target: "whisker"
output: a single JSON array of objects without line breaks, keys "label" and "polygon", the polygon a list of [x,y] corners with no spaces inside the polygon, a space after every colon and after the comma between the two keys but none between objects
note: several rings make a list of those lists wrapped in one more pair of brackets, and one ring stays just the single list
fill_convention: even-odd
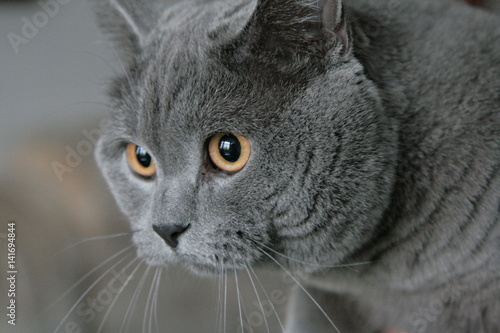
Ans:
[{"label": "whisker", "polygon": [[[114,75],[118,75],[119,73],[111,63],[111,62],[106,59],[103,57],[95,53],[83,50],[79,52],[93,56],[104,62],[105,64],[109,66],[109,67],[112,71]],[[116,54],[115,55],[116,57]]]},{"label": "whisker", "polygon": [[239,286],[238,281],[237,273],[238,272],[234,271],[236,287],[237,291],[237,298],[238,302],[239,314],[241,325],[242,332],[244,332],[243,318],[242,315],[241,302]]},{"label": "whisker", "polygon": [[246,308],[245,303],[243,299],[243,295],[241,292],[240,296],[241,294],[241,303],[244,316],[245,320],[246,318],[246,323],[249,323],[250,322]]},{"label": "whisker", "polygon": [[132,255],[132,252],[121,259],[116,263],[113,265],[106,271],[96,280],[90,285],[82,295],[74,304],[66,314],[64,317],[55,329],[54,332],[58,332],[60,330],[59,329],[69,316],[72,312],[78,305],[85,296],[92,290],[94,286],[108,274],[117,266],[123,261],[131,255]]},{"label": "whisker", "polygon": [[223,332],[226,333],[227,312],[227,272],[224,268],[224,304],[223,323]]},{"label": "whisker", "polygon": [[96,271],[107,264],[114,259],[123,253],[132,248],[132,244],[124,249],[111,256],[111,257],[104,261],[87,273],[77,281],[68,289],[61,295],[50,305],[44,310],[36,315],[36,316],[40,316],[44,314],[50,310],[65,297],[74,289]]},{"label": "whisker", "polygon": [[268,327],[267,317],[264,310],[261,300],[256,288],[252,277],[249,270],[248,265],[246,265],[246,271],[248,275],[250,280],[256,296],[260,306],[262,313],[265,325],[268,333],[270,333],[269,326]]},{"label": "whisker", "polygon": [[162,276],[163,271],[164,267],[160,268],[158,279],[157,278],[157,283],[155,288],[154,307],[154,320],[156,328],[157,333],[159,332],[159,328],[157,316],[157,307],[159,291],[160,283]]},{"label": "whisker", "polygon": [[113,45],[110,45],[111,48],[126,78],[128,84],[130,88],[133,88],[133,85],[132,80],[130,74],[126,69],[122,61],[122,60]]},{"label": "whisker", "polygon": [[312,296],[302,285],[289,271],[274,258],[266,252],[260,249],[259,250],[267,256],[285,271],[294,281],[306,294],[309,297],[322,313],[332,326],[338,333],[340,333],[340,332],[336,326],[324,310],[319,304]]},{"label": "whisker", "polygon": [[[146,302],[145,310],[144,313],[143,328],[142,332],[146,332],[146,325],[148,328],[148,332],[151,332],[152,326],[152,315],[153,297],[154,289],[156,285],[156,280],[158,276],[158,272],[159,268],[157,266],[155,270],[155,271]],[[149,316],[149,325],[147,325],[147,320],[146,320]],[[148,313],[149,310],[149,315]]]},{"label": "whisker", "polygon": [[154,288],[151,290],[153,290],[153,294],[151,300],[150,312],[149,327],[149,332],[152,333],[153,327],[154,309],[155,293],[157,290],[158,280],[160,273],[161,268],[159,267],[158,266],[155,273],[155,277],[153,280]]},{"label": "whisker", "polygon": [[374,262],[365,262],[349,264],[329,265],[318,264],[314,263],[310,263],[293,258],[279,252],[245,235],[244,237],[245,237],[256,244],[258,249],[262,251],[263,251],[262,248],[264,248],[276,254],[289,260],[307,265],[312,266],[327,268],[347,268],[357,266],[367,265],[372,263]]},{"label": "whisker", "polygon": [[150,283],[150,289],[148,293],[146,294],[148,295],[145,303],[143,320],[141,333],[142,332],[144,333],[148,332],[146,330],[148,314],[148,310],[150,305],[150,301],[152,293],[153,287],[154,289],[154,284],[156,276],[156,272],[154,275],[153,273],[153,283]]},{"label": "whisker", "polygon": [[[104,326],[104,324],[112,309],[123,291],[128,284],[128,281],[127,282],[123,284],[122,284],[116,296],[113,300],[105,314],[97,331],[97,333],[101,332],[101,331]],[[142,263],[143,262],[139,262],[130,275],[129,274],[128,280],[133,277]],[[128,264],[125,268],[124,270],[127,270],[132,264],[136,262],[140,258],[136,258]]]},{"label": "whisker", "polygon": [[120,332],[126,332],[128,329],[131,316],[131,314],[133,311],[138,300],[139,295],[143,288],[147,277],[149,272],[151,268],[152,267],[148,265],[141,278],[135,291],[133,295],[130,303],[125,314],[124,320],[120,329]]},{"label": "whisker", "polygon": [[60,255],[65,252],[73,248],[85,243],[98,240],[105,240],[122,237],[132,234],[132,232],[127,232],[125,233],[118,233],[109,235],[105,235],[84,239],[80,240],[73,244],[59,251],[52,256],[48,261],[49,262],[53,260]]},{"label": "whisker", "polygon": [[281,329],[283,333],[285,332],[285,329],[283,324],[277,312],[273,302],[272,301],[264,287],[253,268],[249,265],[246,267],[248,267],[254,276],[257,282],[261,288],[269,302],[271,306],[277,319]]},{"label": "whisker", "polygon": [[222,275],[223,269],[221,265],[220,270],[221,268],[221,274],[217,276],[218,293],[217,300],[216,317],[215,330],[216,332],[220,331],[221,321],[221,313],[222,315],[221,306],[221,291],[222,287],[221,285],[222,279]]}]

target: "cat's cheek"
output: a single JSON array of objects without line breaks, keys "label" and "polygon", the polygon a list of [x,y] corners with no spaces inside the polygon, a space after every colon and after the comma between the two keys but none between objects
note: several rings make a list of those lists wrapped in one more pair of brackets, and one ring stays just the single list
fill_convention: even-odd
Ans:
[{"label": "cat's cheek", "polygon": [[142,218],[141,214],[146,210],[151,201],[151,195],[154,191],[155,181],[151,180],[146,181],[134,175],[128,166],[124,156],[120,156],[119,158],[111,159],[102,152],[103,147],[99,147],[98,157],[99,165],[111,189],[111,191],[120,209],[128,218],[131,222],[133,229],[135,229],[135,221]]}]

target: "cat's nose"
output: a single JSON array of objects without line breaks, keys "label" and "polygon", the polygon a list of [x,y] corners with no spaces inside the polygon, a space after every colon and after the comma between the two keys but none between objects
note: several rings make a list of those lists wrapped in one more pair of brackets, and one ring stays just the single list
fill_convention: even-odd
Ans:
[{"label": "cat's nose", "polygon": [[153,225],[153,230],[174,250],[178,245],[178,240],[179,236],[187,230],[190,226],[190,224],[186,225],[174,224],[163,224],[159,225]]}]

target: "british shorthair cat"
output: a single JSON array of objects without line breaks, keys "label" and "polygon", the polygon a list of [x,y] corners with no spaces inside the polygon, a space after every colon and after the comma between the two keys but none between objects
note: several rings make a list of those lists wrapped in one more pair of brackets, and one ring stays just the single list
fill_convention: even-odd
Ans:
[{"label": "british shorthair cat", "polygon": [[500,21],[497,16],[454,1],[408,0],[324,0],[184,1],[173,6],[160,1],[97,0],[96,5],[100,26],[115,40],[127,61],[126,72],[115,80],[110,93],[113,109],[98,147],[97,160],[122,211],[130,218],[137,255],[152,266],[180,262],[199,274],[208,275],[261,266],[287,270],[300,285],[289,306],[285,332],[380,332],[395,329],[411,333],[500,332],[500,237],[499,216],[500,184]]}]

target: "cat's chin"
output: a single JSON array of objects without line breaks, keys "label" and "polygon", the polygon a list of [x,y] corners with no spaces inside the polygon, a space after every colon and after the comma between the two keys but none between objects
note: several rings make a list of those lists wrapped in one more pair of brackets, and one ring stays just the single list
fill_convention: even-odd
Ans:
[{"label": "cat's chin", "polygon": [[139,256],[139,257],[143,262],[149,266],[154,267],[165,267],[179,263],[177,261],[169,259],[169,260],[164,259],[147,257],[143,257]]},{"label": "cat's chin", "polygon": [[228,270],[220,267],[215,267],[211,265],[208,265],[196,263],[191,263],[189,264],[184,264],[185,267],[191,272],[196,275],[204,277],[213,277],[220,276],[223,272]]},{"label": "cat's chin", "polygon": [[240,267],[232,266],[219,266],[221,265],[215,266],[210,264],[206,264],[197,262],[184,262],[180,260],[158,260],[151,258],[143,258],[143,260],[148,266],[155,267],[167,267],[173,265],[181,265],[189,271],[194,274],[203,277],[215,277],[220,276],[225,273],[239,270],[244,269],[244,266]]},{"label": "cat's chin", "polygon": [[192,262],[186,263],[186,262],[182,265],[196,275],[204,277],[215,277],[220,276],[226,273],[245,269],[246,265],[242,264],[241,266],[233,265],[219,265],[213,266],[215,265],[201,263],[197,262]]}]

